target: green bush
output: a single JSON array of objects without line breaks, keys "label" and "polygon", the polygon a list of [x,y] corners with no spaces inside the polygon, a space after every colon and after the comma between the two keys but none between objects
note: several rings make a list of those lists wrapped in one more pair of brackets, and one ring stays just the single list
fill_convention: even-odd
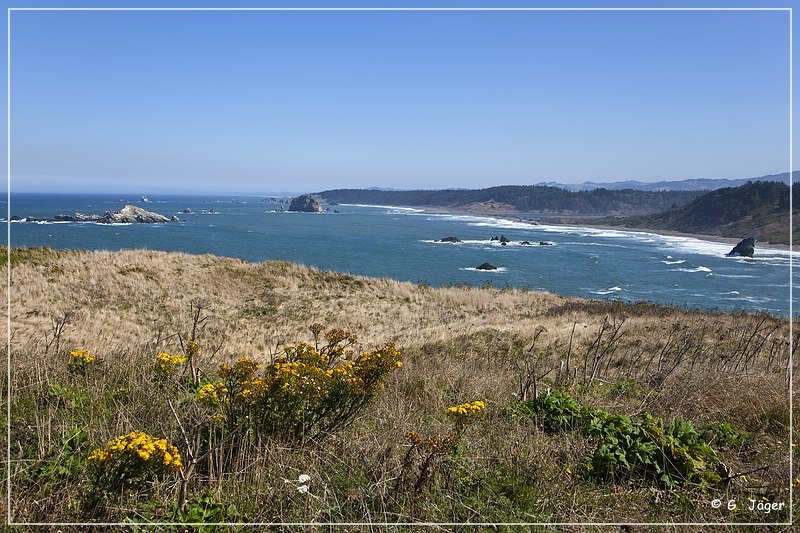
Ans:
[{"label": "green bush", "polygon": [[704,441],[711,445],[726,445],[733,448],[738,448],[744,444],[745,436],[737,427],[729,423],[717,423],[719,424],[708,425],[699,429],[698,433]]},{"label": "green bush", "polygon": [[677,418],[667,427],[662,420],[648,413],[633,418],[581,405],[565,391],[552,390],[530,401],[513,404],[506,409],[511,415],[531,418],[547,432],[581,430],[583,435],[595,441],[596,446],[586,459],[584,474],[596,480],[613,481],[635,478],[653,480],[667,488],[672,488],[682,483],[713,484],[721,480],[712,467],[718,463],[717,453],[709,443],[719,439],[734,443],[735,428],[725,424],[709,427],[698,433],[689,421]]},{"label": "green bush", "polygon": [[612,481],[634,477],[651,479],[670,489],[682,483],[713,484],[721,480],[710,466],[717,464],[717,453],[697,433],[690,422],[677,418],[666,428],[662,420],[646,413],[642,417],[632,418],[597,410],[589,417],[583,430],[584,435],[597,440],[597,446],[587,459],[586,472],[592,478]]},{"label": "green bush", "polygon": [[507,412],[513,416],[519,416],[534,419],[539,426],[550,432],[558,432],[581,427],[583,419],[583,407],[566,392],[556,389],[538,396],[538,398],[513,404],[507,408]]}]

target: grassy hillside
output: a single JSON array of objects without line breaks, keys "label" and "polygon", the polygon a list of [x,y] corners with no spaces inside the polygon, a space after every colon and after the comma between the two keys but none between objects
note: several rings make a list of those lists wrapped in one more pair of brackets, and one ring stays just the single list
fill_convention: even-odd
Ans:
[{"label": "grassy hillside", "polygon": [[652,191],[599,189],[574,192],[559,187],[543,186],[501,186],[481,189],[391,191],[354,189],[343,189],[323,191],[317,194],[329,202],[381,205],[416,206],[436,206],[480,211],[507,212],[531,212],[572,214],[611,215],[627,215],[657,212],[687,203],[704,193],[697,191]]},{"label": "grassy hillside", "polygon": [[[777,244],[789,244],[789,186],[783,183],[755,181],[738,187],[723,188],[708,193],[683,206],[659,214],[618,218],[606,218],[581,221],[588,223],[660,230],[669,230],[737,238],[753,236],[759,241]],[[795,209],[793,235],[800,235],[800,209]],[[795,188],[793,202],[796,207],[800,195]]]},{"label": "grassy hillside", "polygon": [[[546,293],[460,287],[439,288],[316,270],[282,262],[251,263],[213,256],[145,251],[101,252],[57,252],[45,249],[12,250],[12,425],[12,510],[14,521],[468,522],[611,521],[786,521],[786,509],[767,514],[747,510],[748,500],[788,502],[787,320],[768,316],[687,311],[663,306],[562,298]],[[164,441],[125,462],[114,462],[125,446],[105,447],[107,442],[138,429]],[[151,462],[167,444],[176,446],[184,468],[176,472],[174,453],[154,467]],[[317,428],[341,411],[351,414],[327,431],[295,433],[296,427]],[[309,342],[302,356],[274,361],[285,345]],[[740,502],[737,511],[711,508],[713,497]],[[366,368],[381,376],[368,395]],[[336,388],[329,384],[337,375],[350,376]],[[266,382],[286,385],[262,393]],[[390,365],[375,366],[391,354]],[[257,403],[278,396],[286,401]],[[385,351],[388,341],[400,352]]]}]

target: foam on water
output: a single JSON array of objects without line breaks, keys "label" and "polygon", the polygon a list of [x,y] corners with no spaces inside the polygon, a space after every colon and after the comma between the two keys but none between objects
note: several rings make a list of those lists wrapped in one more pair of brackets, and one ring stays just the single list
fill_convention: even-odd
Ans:
[{"label": "foam on water", "polygon": [[504,267],[498,267],[494,270],[488,270],[478,269],[475,267],[462,267],[458,269],[460,270],[467,271],[473,271],[483,273],[497,273],[506,272],[508,268]]},{"label": "foam on water", "polygon": [[709,268],[704,266],[697,266],[699,267],[691,268],[685,268],[671,269],[671,271],[676,272],[685,272],[689,273],[702,272],[711,272],[713,271]]},{"label": "foam on water", "polygon": [[616,286],[607,289],[601,290],[589,290],[590,293],[598,295],[606,295],[611,294],[622,291],[624,290],[620,287]]},{"label": "foam on water", "polygon": [[376,208],[386,209],[395,211],[399,212],[418,213],[424,212],[423,209],[407,207],[380,205],[356,204],[348,204],[342,203],[341,206],[363,207]]}]

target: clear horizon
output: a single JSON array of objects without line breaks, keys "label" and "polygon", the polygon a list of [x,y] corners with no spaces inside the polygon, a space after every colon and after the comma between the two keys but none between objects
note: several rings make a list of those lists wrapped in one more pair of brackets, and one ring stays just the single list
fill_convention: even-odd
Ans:
[{"label": "clear horizon", "polygon": [[11,46],[12,192],[98,192],[139,191],[143,194],[258,194],[265,190],[317,191],[334,188],[471,189],[513,184],[643,182],[754,178],[788,171],[788,13],[779,11],[703,12],[104,12],[15,11],[12,15]]}]

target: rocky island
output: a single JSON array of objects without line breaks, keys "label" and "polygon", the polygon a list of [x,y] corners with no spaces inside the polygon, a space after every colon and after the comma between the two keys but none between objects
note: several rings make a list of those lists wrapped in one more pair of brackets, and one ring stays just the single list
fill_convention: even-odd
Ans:
[{"label": "rocky island", "polygon": [[77,212],[71,215],[57,215],[51,218],[47,218],[29,217],[25,218],[19,217],[12,217],[12,220],[17,220],[31,222],[92,222],[104,224],[156,223],[161,223],[174,222],[179,220],[175,215],[170,218],[157,213],[151,212],[139,207],[131,205],[126,205],[119,211],[105,211],[103,215],[93,214],[86,214]]},{"label": "rocky island", "polygon": [[318,200],[314,196],[305,194],[293,199],[287,211],[304,212],[310,212],[315,213],[322,212],[323,210]]}]

